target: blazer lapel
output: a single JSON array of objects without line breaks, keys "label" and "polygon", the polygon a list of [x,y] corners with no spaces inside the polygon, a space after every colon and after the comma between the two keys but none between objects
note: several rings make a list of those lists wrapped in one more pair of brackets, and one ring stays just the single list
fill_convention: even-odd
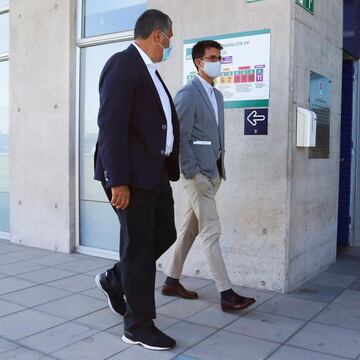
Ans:
[{"label": "blazer lapel", "polygon": [[128,49],[133,55],[137,60],[147,81],[147,82],[151,89],[152,93],[155,98],[158,105],[165,117],[165,115],[161,101],[160,97],[157,90],[153,80],[146,65],[143,60],[140,54],[133,44],[131,44]]},{"label": "blazer lapel", "polygon": [[218,108],[218,127],[219,127],[221,146],[223,150],[224,148],[224,103],[221,95],[219,91],[217,90],[215,90],[215,94],[217,102]]},{"label": "blazer lapel", "polygon": [[205,90],[203,85],[202,85],[200,80],[199,80],[196,76],[193,81],[204,100],[208,107],[210,112],[211,112],[213,119],[215,122],[216,124],[216,118],[214,109],[211,103],[208,95]]},{"label": "blazer lapel", "polygon": [[169,93],[168,89],[165,84],[160,75],[158,72],[159,71],[156,71],[156,75],[157,75],[164,88],[167,95],[169,99],[170,104],[172,112],[172,119],[173,125],[175,124],[177,128],[178,126],[178,124],[176,122],[176,118],[177,118],[176,114],[176,110],[170,93]]}]

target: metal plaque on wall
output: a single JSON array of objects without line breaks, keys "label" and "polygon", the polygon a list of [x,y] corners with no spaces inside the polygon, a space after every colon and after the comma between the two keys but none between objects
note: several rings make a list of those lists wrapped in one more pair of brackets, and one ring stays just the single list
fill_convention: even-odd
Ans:
[{"label": "metal plaque on wall", "polygon": [[310,109],[316,113],[317,117],[316,140],[316,147],[309,149],[308,157],[314,159],[328,159],[330,154],[330,115],[331,97],[330,99],[331,80],[314,72],[310,72]]}]

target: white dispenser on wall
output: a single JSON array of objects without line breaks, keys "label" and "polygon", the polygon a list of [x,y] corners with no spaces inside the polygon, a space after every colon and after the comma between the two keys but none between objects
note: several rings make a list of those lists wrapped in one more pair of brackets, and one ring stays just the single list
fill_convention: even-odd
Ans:
[{"label": "white dispenser on wall", "polygon": [[317,117],[316,113],[305,108],[297,107],[297,142],[296,147],[316,147],[316,133]]}]

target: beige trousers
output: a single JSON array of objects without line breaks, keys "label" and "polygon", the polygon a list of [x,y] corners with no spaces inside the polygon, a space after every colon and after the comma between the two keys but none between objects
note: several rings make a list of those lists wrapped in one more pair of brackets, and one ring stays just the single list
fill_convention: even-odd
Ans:
[{"label": "beige trousers", "polygon": [[227,273],[219,244],[219,240],[221,232],[221,228],[215,200],[215,196],[220,186],[221,180],[219,176],[213,180],[200,173],[192,179],[185,179],[185,188],[188,199],[188,203],[184,218],[183,224],[175,244],[174,256],[171,260],[168,268],[167,275],[173,278],[179,279],[183,270],[183,266],[189,251],[194,242],[198,234],[205,252],[210,272],[220,292],[231,288],[232,286]]}]

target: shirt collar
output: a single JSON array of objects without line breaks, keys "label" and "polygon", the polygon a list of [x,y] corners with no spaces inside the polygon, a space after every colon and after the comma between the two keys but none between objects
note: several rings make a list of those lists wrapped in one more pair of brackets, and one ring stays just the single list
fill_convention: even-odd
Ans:
[{"label": "shirt collar", "polygon": [[148,67],[154,69],[154,71],[156,71],[158,67],[159,63],[154,63],[146,53],[134,42],[132,43],[138,51],[142,59],[146,65]]},{"label": "shirt collar", "polygon": [[209,84],[209,83],[198,74],[196,76],[198,77],[202,84],[204,86],[206,90],[211,91],[214,89],[214,85]]}]

